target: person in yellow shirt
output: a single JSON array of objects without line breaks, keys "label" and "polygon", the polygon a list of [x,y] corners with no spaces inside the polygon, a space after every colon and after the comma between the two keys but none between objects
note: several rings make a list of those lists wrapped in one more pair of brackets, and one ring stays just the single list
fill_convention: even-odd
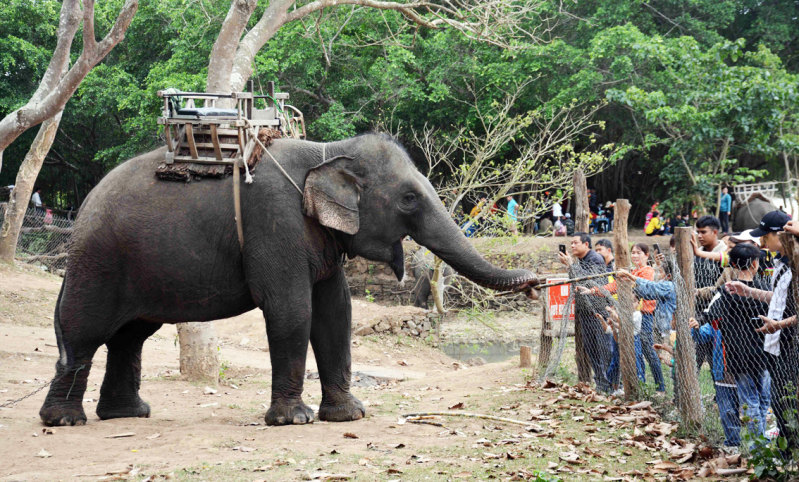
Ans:
[{"label": "person in yellow shirt", "polygon": [[647,225],[645,229],[646,236],[659,236],[665,234],[665,228],[660,218],[660,214],[657,210],[653,214],[652,218]]}]

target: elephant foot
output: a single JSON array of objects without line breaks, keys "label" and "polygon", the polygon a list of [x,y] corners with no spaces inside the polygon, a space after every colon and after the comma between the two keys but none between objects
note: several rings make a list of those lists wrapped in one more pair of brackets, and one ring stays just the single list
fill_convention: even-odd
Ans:
[{"label": "elephant foot", "polygon": [[85,425],[88,420],[81,406],[75,407],[43,406],[40,411],[40,416],[44,424],[48,426],[76,426]]},{"label": "elephant foot", "polygon": [[273,426],[294,424],[297,425],[310,423],[314,423],[314,414],[312,409],[306,405],[300,400],[288,401],[273,402],[265,415],[265,421],[267,425]]},{"label": "elephant foot", "polygon": [[361,419],[365,417],[365,409],[362,403],[356,398],[348,393],[345,398],[336,402],[326,402],[324,399],[319,410],[319,418],[321,421],[340,422],[353,421]]},{"label": "elephant foot", "polygon": [[101,420],[105,420],[117,418],[149,418],[151,411],[149,405],[137,396],[132,402],[127,400],[123,401],[119,400],[107,399],[101,397],[97,405],[96,413]]}]

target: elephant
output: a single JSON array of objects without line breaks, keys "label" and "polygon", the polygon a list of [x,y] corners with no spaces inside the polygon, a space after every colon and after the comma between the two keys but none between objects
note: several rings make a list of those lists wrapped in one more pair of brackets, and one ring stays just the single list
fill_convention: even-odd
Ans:
[{"label": "elephant", "polygon": [[733,217],[733,229],[736,231],[742,231],[759,227],[759,224],[764,215],[777,209],[771,201],[761,194],[754,194],[748,198],[747,203],[736,203],[735,210]]},{"label": "elephant", "polygon": [[[431,293],[431,285],[430,280],[433,278],[435,257],[430,251],[424,248],[419,248],[413,255],[411,261],[411,267],[412,273],[416,281],[412,290],[412,297],[414,306],[421,308],[428,309],[428,300]],[[442,265],[442,277],[444,287],[448,286],[451,282],[454,270],[443,262]]]},{"label": "elephant", "polygon": [[142,344],[165,323],[199,322],[229,318],[259,308],[263,311],[272,367],[271,404],[264,417],[268,426],[313,423],[315,412],[301,400],[309,341],[316,359],[323,392],[317,418],[324,421],[354,421],[366,416],[363,404],[351,394],[351,299],[343,268],[344,259],[358,256],[389,265],[399,280],[404,276],[403,238],[408,235],[440,257],[461,274],[483,286],[499,290],[516,289],[531,292],[540,281],[527,270],[503,270],[484,260],[454,224],[429,181],[417,170],[403,147],[386,135],[368,134],[326,144],[289,138],[274,140],[255,171],[254,183],[241,185],[242,247],[238,241],[231,177],[179,184],[155,179],[154,172],[164,159],[165,147],[131,159],[112,170],[87,196],[76,221],[64,279],[55,307],[54,326],[59,352],[56,373],[39,414],[45,425],[84,425],[87,420],[82,403],[94,354],[101,345],[107,346],[107,363],[96,412],[100,419],[150,416],[150,406],[139,397]]}]

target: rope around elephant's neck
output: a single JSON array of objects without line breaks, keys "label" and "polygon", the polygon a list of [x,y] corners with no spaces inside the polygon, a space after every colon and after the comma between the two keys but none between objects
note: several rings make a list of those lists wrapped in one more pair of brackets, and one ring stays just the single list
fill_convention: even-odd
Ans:
[{"label": "rope around elephant's neck", "polygon": [[[303,192],[298,185],[283,168],[279,163],[272,155],[266,147],[260,140],[257,135],[253,126],[249,126],[250,135],[257,143],[267,154],[282,174],[288,179],[298,192],[299,192],[302,196]],[[322,152],[323,164],[325,157],[325,144],[323,144]],[[249,171],[247,165],[247,159],[244,163],[247,170],[247,174],[249,177]],[[252,183],[252,178],[250,175],[248,184]]]}]

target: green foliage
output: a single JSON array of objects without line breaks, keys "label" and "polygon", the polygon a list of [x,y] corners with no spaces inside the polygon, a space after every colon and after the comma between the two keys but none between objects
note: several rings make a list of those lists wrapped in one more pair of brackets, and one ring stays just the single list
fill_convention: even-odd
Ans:
[{"label": "green foliage", "polygon": [[[542,129],[535,121],[551,120],[569,106],[602,106],[591,118],[592,128],[564,147],[573,150],[562,157],[605,154],[604,198],[628,197],[645,205],[653,197],[684,202],[689,194],[700,194],[714,205],[718,183],[784,178],[783,152],[795,162],[798,148],[796,72],[799,67],[799,38],[794,34],[798,3],[720,0],[670,1],[590,0],[583,2],[544,2],[542,12],[552,16],[550,41],[536,44],[517,42],[518,49],[510,51],[468,39],[453,29],[409,29],[404,14],[355,6],[325,9],[317,21],[287,23],[256,55],[254,80],[258,90],[270,79],[292,95],[292,103],[305,113],[310,139],[331,141],[375,129],[391,131],[407,146],[412,146],[412,133],[427,125],[445,137],[467,132],[478,138],[488,132],[481,117],[529,79],[506,116],[528,124],[529,137]],[[77,206],[104,174],[127,158],[164,144],[155,121],[161,107],[155,91],[169,87],[202,91],[206,80],[209,55],[230,0],[211,0],[199,5],[188,0],[142,1],[124,40],[90,73],[66,107],[59,134],[40,177],[46,203]],[[60,2],[12,0],[0,4],[0,115],[6,115],[27,101],[35,90],[53,52]],[[20,137],[5,153],[0,184],[11,184],[36,129]],[[519,163],[524,145],[517,136],[488,159],[500,170]],[[122,2],[117,0],[96,6],[98,36],[107,31]],[[470,164],[469,146],[461,144],[452,157],[455,167]],[[80,31],[72,45],[73,62],[81,50]],[[266,5],[259,5],[248,27],[253,27]],[[412,158],[423,165],[421,153],[411,148]],[[541,28],[531,17],[528,28]],[[599,149],[613,144],[613,152]]]}]

